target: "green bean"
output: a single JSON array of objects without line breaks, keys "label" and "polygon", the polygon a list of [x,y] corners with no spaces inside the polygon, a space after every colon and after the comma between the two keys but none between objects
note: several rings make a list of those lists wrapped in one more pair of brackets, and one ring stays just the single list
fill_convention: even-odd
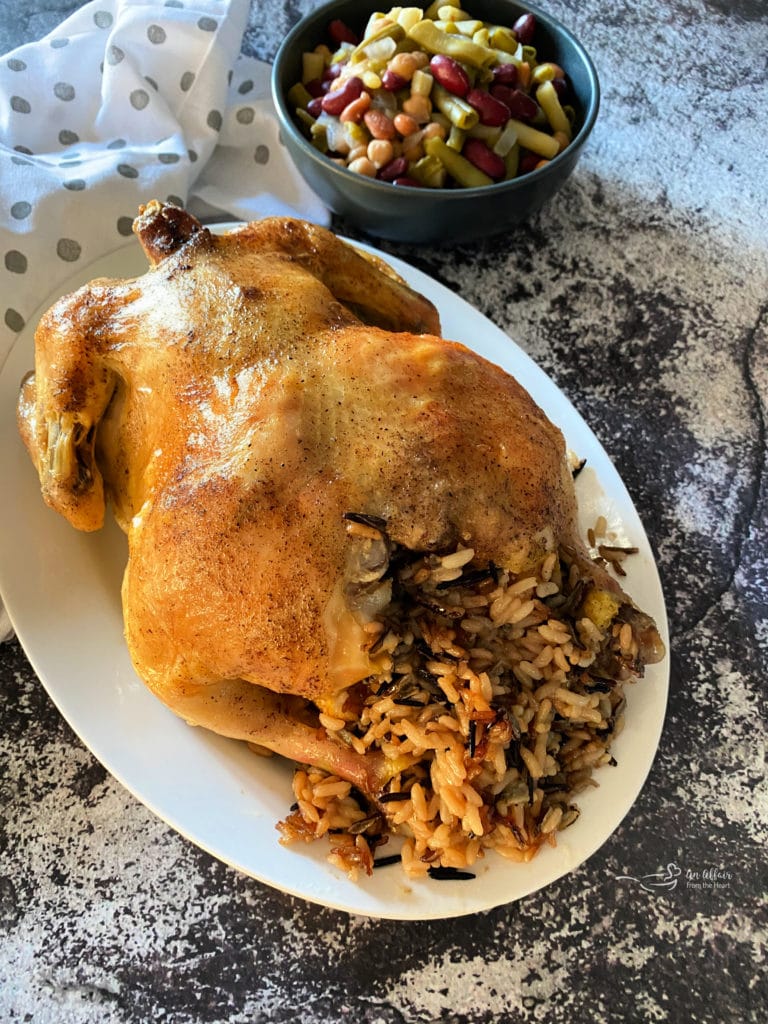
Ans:
[{"label": "green bean", "polygon": [[489,67],[495,62],[495,55],[494,51],[486,47],[479,46],[470,40],[458,34],[451,34],[441,31],[432,21],[423,20],[418,22],[409,30],[408,35],[418,43],[425,50],[433,54],[443,54],[478,68]]},{"label": "green bean", "polygon": [[466,132],[455,125],[451,125],[450,131],[446,143],[450,148],[457,152],[461,152],[466,134]]},{"label": "green bean", "polygon": [[287,91],[287,97],[290,102],[295,108],[305,110],[312,98],[310,94],[301,82],[297,82]]},{"label": "green bean", "polygon": [[520,147],[519,143],[515,142],[504,157],[505,167],[505,180],[509,180],[515,178],[518,173],[520,157]]},{"label": "green bean", "polygon": [[349,59],[352,62],[358,62],[366,58],[366,48],[373,42],[386,38],[393,38],[396,43],[405,38],[405,31],[398,23],[386,21],[382,19],[383,23],[359,43],[351,53]]},{"label": "green bean", "polygon": [[456,127],[465,130],[474,127],[479,121],[479,113],[464,100],[450,93],[434,81],[431,94],[432,101],[439,111]]},{"label": "green bean", "polygon": [[424,141],[424,148],[429,155],[436,157],[441,161],[450,175],[460,186],[470,188],[493,184],[493,179],[480,170],[468,160],[447,146],[443,140],[437,137],[433,137]]},{"label": "green bean", "polygon": [[427,154],[410,167],[409,175],[426,187],[441,188],[445,185],[446,168],[442,161],[434,155]]},{"label": "green bean", "polygon": [[[327,128],[325,124],[319,124],[315,121],[310,128],[311,144],[322,153],[328,153],[329,148],[327,132]],[[298,114],[306,112],[297,111]],[[305,116],[310,117],[306,113]]]}]

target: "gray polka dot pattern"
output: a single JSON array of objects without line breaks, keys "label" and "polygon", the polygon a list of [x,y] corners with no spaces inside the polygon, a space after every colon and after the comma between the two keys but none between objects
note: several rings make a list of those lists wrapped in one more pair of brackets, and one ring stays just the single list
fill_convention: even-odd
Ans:
[{"label": "gray polka dot pattern", "polygon": [[67,238],[62,238],[57,242],[56,249],[57,254],[62,261],[70,262],[74,262],[78,260],[81,254],[81,246],[77,241]]},{"label": "gray polka dot pattern", "polygon": [[27,269],[28,263],[26,256],[17,250],[11,250],[5,254],[5,265],[8,270],[14,273],[21,274],[25,273]]},{"label": "gray polka dot pattern", "polygon": [[254,159],[257,164],[263,165],[267,164],[270,158],[270,151],[267,145],[261,144],[256,147],[254,155]]},{"label": "gray polka dot pattern", "polygon": [[198,21],[197,25],[202,31],[209,32],[215,32],[218,26],[218,22],[214,18],[202,16]]},{"label": "gray polka dot pattern", "polygon": [[27,114],[31,112],[31,106],[29,101],[19,96],[12,96],[10,101],[11,109],[17,113],[23,114]]},{"label": "gray polka dot pattern", "polygon": [[107,61],[110,65],[115,66],[122,62],[125,56],[125,52],[119,47],[113,44],[108,48],[106,56]]},{"label": "gray polka dot pattern", "polygon": [[70,179],[62,183],[65,188],[71,191],[83,191],[86,187],[86,182],[82,179]]},{"label": "gray polka dot pattern", "polygon": [[69,44],[69,39],[66,37],[59,37],[51,40],[50,45],[52,49],[59,49],[63,48]]},{"label": "gray polka dot pattern", "polygon": [[118,150],[124,148],[127,144],[125,139],[119,138],[108,143],[107,148],[109,150]]},{"label": "gray polka dot pattern", "polygon": [[142,110],[146,108],[149,103],[150,99],[149,93],[143,89],[136,89],[131,92],[129,99],[132,107],[137,110]]},{"label": "gray polka dot pattern", "polygon": [[223,123],[223,118],[221,112],[215,109],[212,109],[207,116],[206,122],[210,128],[217,132],[220,131]]},{"label": "gray polka dot pattern", "polygon": [[59,131],[58,137],[59,141],[62,145],[71,145],[77,143],[79,140],[79,135],[75,132],[65,129]]},{"label": "gray polka dot pattern", "polygon": [[130,179],[134,179],[138,178],[139,174],[138,170],[134,167],[128,164],[119,164],[117,168],[118,173],[123,177]]},{"label": "gray polka dot pattern", "polygon": [[180,87],[183,92],[189,91],[195,80],[195,73],[191,71],[185,71],[181,77],[180,82]]},{"label": "gray polka dot pattern", "polygon": [[177,163],[180,159],[179,155],[171,152],[161,153],[157,156],[160,163],[168,165]]},{"label": "gray polka dot pattern", "polygon": [[236,119],[240,124],[247,125],[253,122],[255,115],[254,109],[251,107],[241,107],[236,113]]},{"label": "gray polka dot pattern", "polygon": [[9,58],[6,63],[9,69],[16,72],[20,72],[26,70],[27,64],[23,60],[15,58]]},{"label": "gray polka dot pattern", "polygon": [[93,20],[96,26],[99,28],[105,29],[111,27],[113,23],[113,17],[110,12],[101,10],[94,13]]},{"label": "gray polka dot pattern", "polygon": [[70,84],[62,82],[58,82],[54,87],[54,95],[59,99],[67,102],[72,101],[75,97],[75,88]]},{"label": "gray polka dot pattern", "polygon": [[25,321],[23,317],[14,308],[8,308],[5,313],[4,321],[8,328],[15,333],[18,333],[24,329]]},{"label": "gray polka dot pattern", "polygon": [[32,211],[32,207],[30,203],[25,201],[17,201],[10,207],[11,216],[17,220],[22,220],[27,218]]},{"label": "gray polka dot pattern", "polygon": [[150,43],[157,45],[164,43],[167,37],[166,32],[161,26],[154,24],[156,25],[150,25],[147,31],[147,37]]},{"label": "gray polka dot pattern", "polygon": [[239,85],[237,90],[240,95],[245,95],[253,90],[254,84],[252,79],[246,79]]}]

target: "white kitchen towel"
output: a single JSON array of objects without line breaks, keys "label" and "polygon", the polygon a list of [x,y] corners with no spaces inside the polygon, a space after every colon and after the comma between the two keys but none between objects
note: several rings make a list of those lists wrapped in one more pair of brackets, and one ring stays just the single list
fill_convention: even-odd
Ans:
[{"label": "white kitchen towel", "polygon": [[[80,268],[133,240],[131,226],[140,204],[156,198],[245,220],[276,214],[294,215],[326,225],[329,213],[300,177],[279,138],[277,118],[269,94],[269,66],[239,53],[249,7],[248,0],[92,0],[40,41],[22,46],[0,60],[0,370],[14,342],[42,302]],[[10,628],[0,605],[0,639]]]},{"label": "white kitchen towel", "polygon": [[93,0],[42,40],[21,47],[0,60],[0,297],[0,368],[15,338],[39,303],[77,269],[127,242],[139,204],[153,198],[195,204],[196,197],[235,219],[290,213],[328,224],[328,212],[299,176],[278,138],[277,118],[269,96],[269,66],[238,54],[249,8],[248,0]]}]

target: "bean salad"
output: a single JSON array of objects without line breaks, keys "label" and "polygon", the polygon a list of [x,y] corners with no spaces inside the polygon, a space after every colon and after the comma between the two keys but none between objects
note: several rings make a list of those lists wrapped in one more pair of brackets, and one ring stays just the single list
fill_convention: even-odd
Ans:
[{"label": "bean salad", "polygon": [[288,92],[288,99],[306,136],[317,149],[353,172],[397,185],[438,188],[477,188],[517,177],[545,165],[572,142],[576,112],[569,103],[570,90],[563,67],[538,55],[534,44],[537,30],[535,14],[525,12],[509,27],[478,20],[460,6],[461,0],[438,0],[426,8],[394,7],[385,14],[373,13],[361,34],[337,18],[327,26],[327,39],[302,56],[302,77]]}]

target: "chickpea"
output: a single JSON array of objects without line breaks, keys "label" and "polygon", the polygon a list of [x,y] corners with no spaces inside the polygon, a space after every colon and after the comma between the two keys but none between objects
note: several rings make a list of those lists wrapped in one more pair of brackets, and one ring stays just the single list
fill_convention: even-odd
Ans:
[{"label": "chickpea", "polygon": [[349,169],[354,172],[369,177],[375,177],[376,173],[376,168],[372,162],[365,155],[352,161],[348,166]]},{"label": "chickpea", "polygon": [[364,144],[360,144],[351,149],[348,156],[347,161],[349,163],[353,162],[357,159],[367,156],[368,146]]},{"label": "chickpea", "polygon": [[423,138],[425,139],[437,137],[442,139],[446,139],[446,130],[444,126],[436,122],[431,122],[423,129]]},{"label": "chickpea", "polygon": [[394,151],[391,141],[374,139],[368,144],[367,151],[367,157],[377,169],[387,164],[393,159]]},{"label": "chickpea", "polygon": [[396,54],[392,57],[387,66],[389,70],[398,75],[407,82],[410,82],[411,78],[420,65],[415,53],[405,52]]}]

